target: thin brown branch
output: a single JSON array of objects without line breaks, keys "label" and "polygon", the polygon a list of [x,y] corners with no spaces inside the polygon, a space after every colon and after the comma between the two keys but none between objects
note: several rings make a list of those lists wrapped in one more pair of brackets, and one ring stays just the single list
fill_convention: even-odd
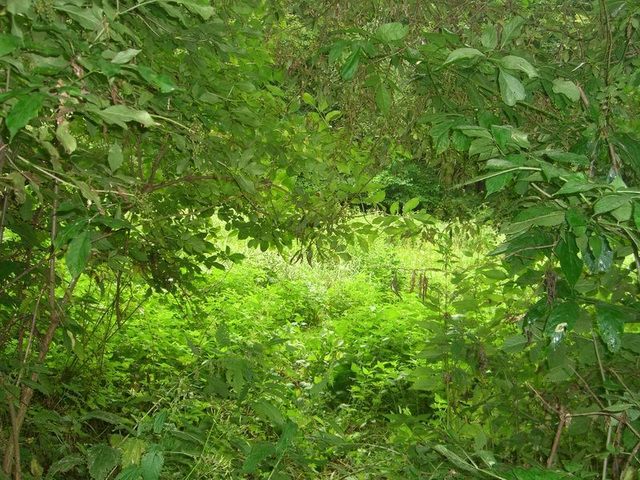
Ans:
[{"label": "thin brown branch", "polygon": [[554,465],[557,454],[562,433],[568,420],[571,416],[565,412],[564,408],[560,406],[558,416],[559,414],[559,422],[557,427],[556,432],[550,452],[546,464],[547,468],[550,469]]}]

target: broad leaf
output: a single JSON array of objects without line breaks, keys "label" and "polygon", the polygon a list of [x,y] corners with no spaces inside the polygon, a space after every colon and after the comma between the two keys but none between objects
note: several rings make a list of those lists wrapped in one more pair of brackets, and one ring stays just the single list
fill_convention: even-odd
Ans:
[{"label": "broad leaf", "polygon": [[164,457],[161,451],[153,450],[145,454],[142,458],[140,463],[141,473],[143,480],[159,480],[162,467],[164,463]]},{"label": "broad leaf", "polygon": [[141,477],[141,468],[137,466],[130,466],[125,468],[116,476],[114,480],[139,480]]},{"label": "broad leaf", "polygon": [[106,445],[101,444],[93,447],[88,451],[87,458],[88,469],[90,475],[93,480],[105,480],[112,470],[116,468],[119,464],[120,459],[120,455],[119,451]]},{"label": "broad leaf", "polygon": [[594,212],[596,215],[606,213],[618,208],[625,204],[630,202],[631,200],[630,196],[622,195],[617,195],[607,195],[599,199],[594,205]]},{"label": "broad leaf", "polygon": [[513,173],[505,173],[503,174],[494,176],[485,180],[486,192],[487,197],[496,192],[500,191],[506,187],[510,183],[513,178]]},{"label": "broad leaf", "polygon": [[510,55],[503,57],[500,61],[501,65],[505,68],[512,70],[520,71],[526,74],[530,78],[534,78],[539,76],[536,69],[531,65],[528,61],[521,57]]},{"label": "broad leaf", "polygon": [[617,352],[621,346],[621,338],[624,331],[624,326],[627,316],[622,310],[612,305],[603,303],[596,304],[596,317],[599,333],[601,338],[607,347],[612,352]]},{"label": "broad leaf", "polygon": [[136,56],[141,52],[141,50],[135,49],[126,49],[128,50],[121,51],[116,54],[111,61],[111,63],[118,64],[125,64],[132,60]]},{"label": "broad leaf", "polygon": [[123,153],[122,148],[119,142],[114,142],[111,146],[109,150],[108,157],[108,163],[110,168],[113,173],[122,165],[123,161]]},{"label": "broad leaf", "polygon": [[20,96],[18,102],[14,105],[5,119],[5,123],[10,133],[10,140],[14,137],[18,131],[27,125],[29,121],[36,117],[43,105],[45,98],[45,96],[39,93],[33,93],[24,96]]},{"label": "broad leaf", "polygon": [[576,244],[575,237],[571,234],[567,234],[565,239],[561,239],[556,248],[556,255],[558,256],[563,273],[569,284],[574,287],[582,272],[583,264],[582,260],[578,257],[579,250]]},{"label": "broad leaf", "polygon": [[127,130],[127,122],[135,121],[146,127],[150,127],[156,125],[156,123],[151,117],[149,113],[145,111],[133,109],[124,105],[115,105],[96,112],[106,123],[118,125]]},{"label": "broad leaf", "polygon": [[353,79],[358,68],[361,53],[359,48],[356,48],[347,59],[341,70],[341,77],[345,80],[349,80]]},{"label": "broad leaf", "polygon": [[375,96],[376,105],[381,112],[386,115],[390,111],[392,100],[391,93],[382,82],[376,89]]},{"label": "broad leaf", "polygon": [[31,6],[33,0],[6,0],[6,8],[8,12],[15,15],[19,15],[26,14],[29,10]]},{"label": "broad leaf", "polygon": [[495,25],[488,25],[484,27],[482,32],[481,39],[482,46],[488,50],[492,50],[496,48],[498,41],[498,37],[497,30]]},{"label": "broad leaf", "polygon": [[275,445],[269,442],[258,442],[253,444],[249,453],[245,460],[241,471],[246,474],[255,472],[262,461],[275,453],[276,451]]},{"label": "broad leaf", "polygon": [[399,41],[405,38],[409,31],[409,27],[398,22],[394,22],[381,25],[375,32],[375,37],[380,41],[384,43],[390,43]]},{"label": "broad leaf", "polygon": [[578,154],[556,150],[545,150],[540,153],[546,156],[555,161],[559,162],[585,166],[589,165],[589,159],[584,155]]},{"label": "broad leaf", "polygon": [[576,237],[582,236],[586,233],[587,219],[583,211],[576,208],[571,208],[566,211],[566,219],[568,224]]},{"label": "broad leaf", "polygon": [[159,412],[159,413],[155,415],[153,423],[153,432],[156,434],[160,434],[162,431],[164,427],[168,414],[169,413],[165,410]]},{"label": "broad leaf", "polygon": [[138,464],[146,448],[146,443],[142,440],[138,438],[127,438],[118,446],[122,451],[122,456],[121,463],[122,467],[126,467]]},{"label": "broad leaf", "polygon": [[138,72],[144,80],[145,80],[151,85],[162,93],[169,93],[173,92],[177,88],[172,79],[168,76],[163,74],[159,74],[150,68],[142,65],[137,67]]},{"label": "broad leaf", "polygon": [[550,338],[552,346],[556,346],[564,337],[567,331],[571,330],[580,315],[580,309],[578,305],[575,301],[570,300],[554,305],[552,308],[545,326],[545,333]]},{"label": "broad leaf", "polygon": [[60,124],[56,130],[56,137],[67,153],[70,154],[76,150],[77,146],[77,142],[75,138],[71,133],[69,128],[70,126],[69,122],[65,120]]},{"label": "broad leaf", "polygon": [[512,234],[525,230],[533,226],[544,226],[546,227],[559,225],[564,222],[565,215],[564,211],[551,206],[535,206],[527,209],[518,214],[513,222],[505,227],[505,233]]},{"label": "broad leaf", "polygon": [[52,464],[47,473],[47,478],[57,478],[56,475],[60,473],[65,473],[77,466],[81,465],[85,463],[85,457],[79,454],[75,454],[64,457]]},{"label": "broad leaf", "polygon": [[20,38],[8,34],[0,33],[0,57],[1,57],[10,53],[17,49],[22,43]]},{"label": "broad leaf", "polygon": [[209,2],[206,0],[202,1],[196,0],[171,0],[175,2],[182,5],[192,12],[197,14],[204,20],[209,20],[213,16],[215,12],[214,7],[210,6]]},{"label": "broad leaf", "polygon": [[467,59],[471,59],[480,57],[484,57],[484,54],[477,49],[465,47],[466,48],[460,48],[453,51],[449,54],[445,62],[447,64],[454,62]]},{"label": "broad leaf", "polygon": [[580,98],[580,92],[577,86],[572,82],[568,80],[558,79],[553,80],[553,92],[558,94],[562,94],[566,97],[573,102],[577,102]]},{"label": "broad leaf", "polygon": [[415,197],[406,202],[403,206],[403,213],[407,213],[413,210],[418,206],[420,202],[420,198],[416,197]]},{"label": "broad leaf", "polygon": [[83,8],[72,5],[68,3],[61,5],[55,5],[55,9],[65,12],[68,16],[79,24],[84,28],[88,30],[96,30],[102,25],[102,10],[96,7],[92,8]]},{"label": "broad leaf", "polygon": [[67,252],[65,256],[66,265],[72,277],[75,277],[81,274],[87,264],[91,250],[91,242],[90,233],[85,230],[77,236],[72,239],[68,246]]},{"label": "broad leaf", "polygon": [[573,179],[567,181],[559,190],[555,192],[555,195],[567,195],[589,191],[594,189],[599,186],[586,180],[581,180]]},{"label": "broad leaf", "polygon": [[517,38],[520,34],[523,25],[525,21],[525,19],[519,16],[515,16],[508,21],[504,26],[502,32],[502,36],[501,47],[503,47],[509,42]]},{"label": "broad leaf", "polygon": [[526,97],[526,93],[524,87],[520,81],[515,77],[501,69],[499,75],[498,79],[502,98],[505,103],[510,106],[515,106],[518,101],[523,101]]}]

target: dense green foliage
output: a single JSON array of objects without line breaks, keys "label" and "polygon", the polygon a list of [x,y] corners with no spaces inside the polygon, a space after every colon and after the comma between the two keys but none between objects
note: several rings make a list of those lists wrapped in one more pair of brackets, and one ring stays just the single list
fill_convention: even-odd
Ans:
[{"label": "dense green foliage", "polygon": [[634,0],[471,0],[430,3],[418,0],[357,2],[161,0],[0,0],[0,477],[25,478],[159,479],[166,478],[562,478],[635,479],[640,465],[639,343],[636,324],[640,319],[640,5]]}]

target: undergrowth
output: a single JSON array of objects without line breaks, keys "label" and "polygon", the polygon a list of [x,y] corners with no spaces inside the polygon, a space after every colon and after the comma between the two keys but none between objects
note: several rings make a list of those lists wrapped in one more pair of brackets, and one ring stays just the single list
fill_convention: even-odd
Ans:
[{"label": "undergrowth", "polygon": [[[510,479],[559,478],[596,478],[603,454],[629,452],[637,441],[632,432],[607,421],[607,413],[628,415],[634,426],[640,413],[637,376],[630,375],[637,366],[640,343],[636,334],[624,335],[625,354],[610,359],[595,340],[576,334],[554,350],[536,339],[539,333],[529,329],[523,335],[524,314],[536,293],[509,277],[497,258],[486,255],[499,239],[489,230],[452,224],[438,228],[429,242],[411,242],[383,237],[367,251],[354,251],[352,262],[313,265],[288,263],[274,253],[254,254],[244,263],[209,272],[198,293],[177,292],[172,296],[140,291],[133,298],[140,306],[131,317],[97,325],[91,335],[69,333],[51,354],[49,383],[38,392],[38,403],[27,423],[25,456],[32,466],[30,478],[103,479],[216,479],[220,478],[435,479],[485,477]],[[573,355],[572,345],[594,341],[593,355]],[[605,452],[606,435],[618,435],[613,452]],[[560,421],[560,443],[552,447]],[[82,318],[82,308],[76,309],[74,318]]]}]

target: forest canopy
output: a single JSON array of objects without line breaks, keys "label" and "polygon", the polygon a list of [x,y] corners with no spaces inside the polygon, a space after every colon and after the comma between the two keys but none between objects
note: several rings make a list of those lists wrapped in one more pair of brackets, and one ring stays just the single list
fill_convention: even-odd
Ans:
[{"label": "forest canopy", "polygon": [[636,479],[640,465],[640,181],[640,5],[634,0],[271,1],[147,0],[0,0],[0,478],[158,479],[163,478],[591,478]]}]

